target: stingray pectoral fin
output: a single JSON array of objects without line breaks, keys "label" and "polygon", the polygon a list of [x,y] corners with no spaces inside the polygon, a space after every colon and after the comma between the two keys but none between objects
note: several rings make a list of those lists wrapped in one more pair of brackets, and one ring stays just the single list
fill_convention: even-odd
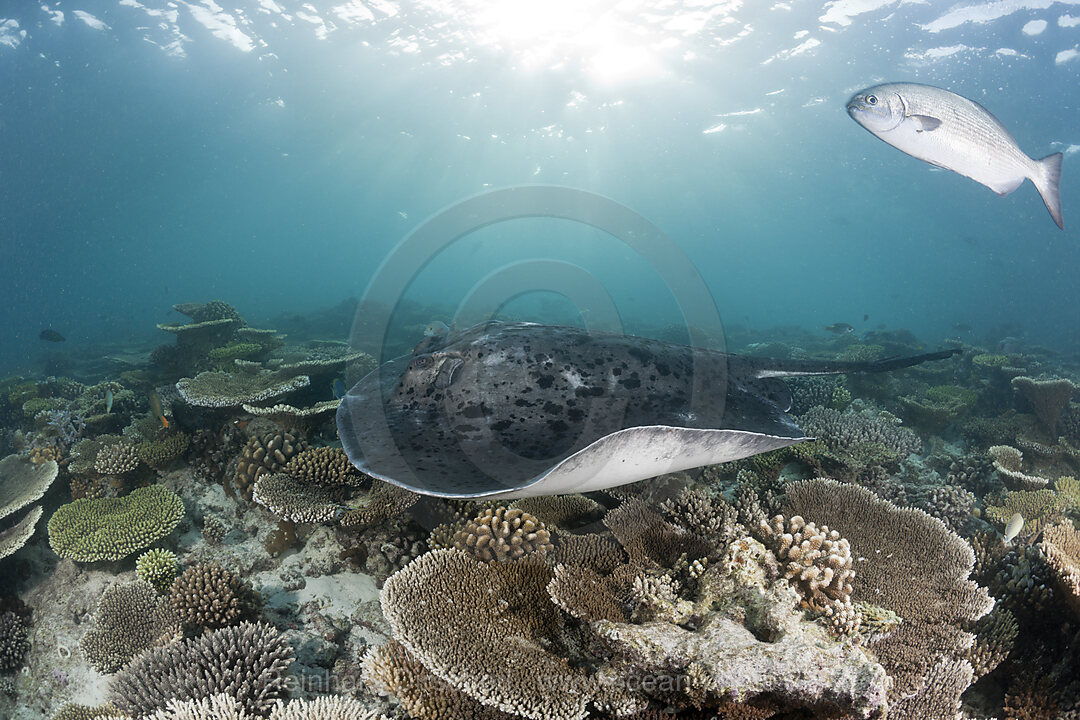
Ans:
[{"label": "stingray pectoral fin", "polygon": [[927,132],[935,130],[940,126],[942,121],[938,118],[932,116],[922,115],[911,115],[907,117],[915,124],[916,132]]},{"label": "stingray pectoral fin", "polygon": [[557,464],[529,485],[514,490],[490,494],[487,498],[512,498],[589,492],[627,484],[664,474],[712,464],[737,460],[802,442],[806,437],[784,437],[736,430],[716,429],[693,429],[668,426],[642,426],[624,429],[601,438]]}]

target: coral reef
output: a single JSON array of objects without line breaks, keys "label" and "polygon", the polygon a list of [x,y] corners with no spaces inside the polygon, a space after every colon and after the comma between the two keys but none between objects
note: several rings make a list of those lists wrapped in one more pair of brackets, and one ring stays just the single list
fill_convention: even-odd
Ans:
[{"label": "coral reef", "polygon": [[543,558],[552,548],[549,533],[544,524],[532,515],[519,509],[510,509],[500,506],[485,510],[482,514],[474,518],[455,534],[452,540],[454,547],[468,552],[481,560],[516,561],[531,557]]},{"label": "coral reef", "polygon": [[279,428],[268,431],[260,436],[254,435],[250,438],[237,465],[234,481],[238,491],[246,498],[250,499],[255,483],[263,474],[281,472],[293,456],[308,448],[306,441],[292,433]]},{"label": "coral reef", "polygon": [[[0,460],[0,521],[42,498],[59,473],[59,467],[53,459],[36,464],[25,457],[14,455],[9,455]],[[34,506],[14,524],[0,531],[0,559],[12,554],[24,545],[33,534],[42,512],[41,506]]]},{"label": "coral reef", "polygon": [[1044,533],[1040,546],[1046,558],[1047,563],[1052,570],[1062,594],[1077,614],[1080,617],[1080,534],[1070,522],[1064,522],[1047,529]]},{"label": "coral reef", "polygon": [[1043,427],[1050,433],[1055,433],[1061,415],[1076,391],[1077,385],[1068,379],[1037,379],[1025,376],[1019,376],[1012,379],[1011,384],[1016,391],[1027,400]]},{"label": "coral reef", "polygon": [[1028,474],[1023,471],[1023,452],[1013,447],[1005,445],[996,445],[990,447],[988,451],[993,461],[994,468],[1009,487],[1013,489],[1030,490],[1045,487],[1049,479]]},{"label": "coral reef", "polygon": [[215,563],[199,563],[188,568],[173,582],[170,592],[172,606],[185,624],[210,629],[216,629],[256,619],[261,601],[250,583]]},{"label": "coral reef", "polygon": [[200,373],[193,378],[182,378],[176,384],[176,388],[185,402],[193,407],[212,408],[239,408],[245,404],[257,404],[275,400],[306,387],[311,383],[307,375],[295,375],[288,372],[262,370],[258,367],[238,366],[233,372],[207,371]]},{"label": "coral reef", "polygon": [[27,629],[23,618],[12,611],[7,611],[0,614],[0,673],[10,673],[20,668],[30,647]]},{"label": "coral reef", "polygon": [[146,582],[139,580],[133,583],[111,585],[102,596],[92,625],[80,639],[80,647],[91,665],[102,673],[115,673],[143,651],[178,640],[182,635],[181,623],[168,598],[159,596],[156,590]]},{"label": "coral reef", "polygon": [[200,700],[218,694],[228,695],[246,712],[263,715],[271,711],[276,701],[285,697],[288,691],[286,674],[293,661],[293,650],[277,630],[266,624],[245,623],[215,630],[197,637],[150,650],[137,657],[118,673],[110,690],[110,700],[120,711],[140,717],[166,707],[170,701]]},{"label": "coral reef", "polygon": [[48,524],[50,547],[61,557],[81,562],[92,562],[104,560],[118,560],[149,546],[166,536],[177,526],[184,515],[184,505],[180,497],[163,485],[156,484],[136,489],[122,498],[80,499],[60,507],[51,517]]},{"label": "coral reef", "polygon": [[142,553],[136,560],[136,575],[151,586],[160,594],[167,593],[176,578],[178,570],[178,564],[176,554],[167,549],[157,548]]}]

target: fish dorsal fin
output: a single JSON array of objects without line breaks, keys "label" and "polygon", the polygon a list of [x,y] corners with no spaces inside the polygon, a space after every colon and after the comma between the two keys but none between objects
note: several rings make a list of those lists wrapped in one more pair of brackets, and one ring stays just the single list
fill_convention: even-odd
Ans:
[{"label": "fish dorsal fin", "polygon": [[915,122],[916,132],[928,132],[937,129],[941,124],[941,120],[932,116],[922,115],[910,115],[909,119]]}]

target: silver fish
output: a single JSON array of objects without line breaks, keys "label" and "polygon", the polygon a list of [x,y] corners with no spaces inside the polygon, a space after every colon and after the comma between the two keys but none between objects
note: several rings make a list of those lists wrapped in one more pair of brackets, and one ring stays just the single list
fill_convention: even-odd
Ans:
[{"label": "silver fish", "polygon": [[1056,224],[1064,230],[1059,189],[1063,154],[1055,153],[1039,160],[1033,159],[1024,153],[1004,126],[989,112],[977,103],[944,89],[915,83],[890,83],[872,87],[856,93],[847,104],[847,111],[854,120],[878,138],[906,153],[937,167],[954,171],[988,187],[1000,196],[1007,196],[1029,178],[1034,184]]},{"label": "silver fish", "polygon": [[1010,519],[1005,529],[1004,542],[1008,545],[1019,534],[1023,527],[1024,523],[1024,517],[1019,513],[1015,513]]},{"label": "silver fish", "polygon": [[114,397],[113,393],[111,389],[106,390],[105,398],[106,414],[110,413],[113,405]]}]

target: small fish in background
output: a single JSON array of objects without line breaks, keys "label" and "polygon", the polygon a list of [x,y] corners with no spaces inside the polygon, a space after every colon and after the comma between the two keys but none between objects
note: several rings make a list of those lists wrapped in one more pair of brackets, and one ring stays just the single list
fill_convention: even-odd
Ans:
[{"label": "small fish in background", "polygon": [[445,323],[438,320],[434,320],[425,327],[424,332],[424,337],[437,337],[449,334],[451,328]]},{"label": "small fish in background", "polygon": [[952,327],[955,333],[964,334],[972,332],[973,328],[972,326],[966,323],[962,322],[956,322]]},{"label": "small fish in background", "polygon": [[340,378],[335,378],[331,384],[332,398],[340,400],[346,394],[347,390],[344,381]]},{"label": "small fish in background", "polygon": [[1024,519],[1020,513],[1015,513],[1010,519],[1006,527],[1004,537],[1004,542],[1006,545],[1010,545],[1013,539],[1017,537],[1024,525]]},{"label": "small fish in background", "polygon": [[168,429],[170,423],[163,413],[160,398],[156,392],[153,392],[148,396],[151,413],[161,421],[164,429]]},{"label": "small fish in background", "polygon": [[846,335],[854,332],[855,328],[851,325],[847,323],[834,323],[824,327],[823,329],[828,332],[838,335]]},{"label": "small fish in background", "polygon": [[39,337],[41,340],[54,343],[65,342],[66,338],[58,332],[50,328],[40,331]]},{"label": "small fish in background", "polygon": [[861,90],[846,104],[849,115],[870,133],[903,152],[937,167],[953,171],[988,187],[1001,197],[1013,193],[1027,178],[1033,182],[1056,225],[1064,230],[1059,189],[1063,155],[1059,151],[1037,161],[1026,155],[1003,125],[988,111],[977,103],[949,91],[932,86],[912,83],[888,83]]},{"label": "small fish in background", "polygon": [[111,413],[112,405],[113,407],[114,397],[113,393],[111,389],[107,389],[105,395],[105,410],[106,414]]},{"label": "small fish in background", "polygon": [[869,314],[864,314],[863,317],[863,322],[865,322],[869,320]]}]

